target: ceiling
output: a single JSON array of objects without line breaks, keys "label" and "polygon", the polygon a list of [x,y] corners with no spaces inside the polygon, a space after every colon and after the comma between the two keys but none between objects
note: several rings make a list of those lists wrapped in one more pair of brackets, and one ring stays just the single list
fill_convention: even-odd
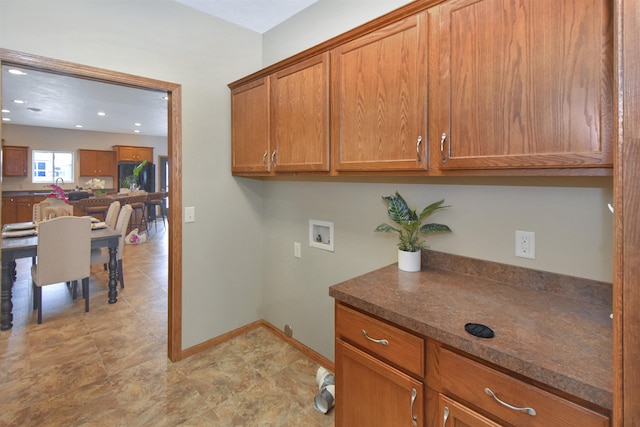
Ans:
[{"label": "ceiling", "polygon": [[[3,65],[2,70],[2,119],[4,124],[10,124],[104,132],[147,135],[152,136],[167,136],[167,110],[166,93],[132,88],[28,69]],[[174,0],[182,4],[259,33],[265,32],[309,6],[318,0]],[[11,74],[10,69],[19,70],[25,74]],[[24,100],[25,104],[16,104],[13,100]],[[106,115],[97,115],[100,111]]]}]

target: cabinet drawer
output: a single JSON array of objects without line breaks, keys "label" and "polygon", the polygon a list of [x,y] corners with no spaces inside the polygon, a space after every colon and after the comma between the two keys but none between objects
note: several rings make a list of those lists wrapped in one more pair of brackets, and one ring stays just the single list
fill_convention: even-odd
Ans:
[{"label": "cabinet drawer", "polygon": [[342,305],[336,305],[336,337],[351,342],[377,356],[420,377],[424,377],[424,340],[419,337]]},{"label": "cabinet drawer", "polygon": [[[605,427],[609,425],[609,418],[592,411],[502,373],[450,351],[441,348],[439,354],[439,364],[441,386],[444,393],[459,398],[511,424],[521,427],[539,426],[550,427]],[[531,408],[536,411],[534,415],[508,408],[487,393],[484,389],[490,389],[496,397],[504,402],[519,408]]]}]

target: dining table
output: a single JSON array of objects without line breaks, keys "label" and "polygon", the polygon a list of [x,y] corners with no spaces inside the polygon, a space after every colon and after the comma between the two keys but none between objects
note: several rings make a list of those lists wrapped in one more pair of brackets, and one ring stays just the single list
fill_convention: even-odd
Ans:
[{"label": "dining table", "polygon": [[[21,223],[7,224],[2,228],[1,251],[1,262],[2,268],[0,306],[0,330],[8,330],[12,328],[13,314],[12,289],[15,277],[16,259],[36,257],[38,240],[36,223]],[[106,247],[109,252],[109,261],[108,265],[109,275],[108,303],[113,304],[117,302],[117,260],[116,256],[120,234],[112,228],[102,224],[97,227],[92,227],[91,236],[91,249]]]}]

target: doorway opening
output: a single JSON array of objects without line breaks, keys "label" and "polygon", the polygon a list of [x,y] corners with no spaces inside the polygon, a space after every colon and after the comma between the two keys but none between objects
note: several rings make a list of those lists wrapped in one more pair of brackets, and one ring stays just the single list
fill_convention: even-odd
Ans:
[{"label": "doorway opening", "polygon": [[168,249],[168,300],[167,353],[170,360],[177,361],[182,358],[182,234],[181,214],[182,198],[181,190],[182,186],[181,161],[182,156],[181,131],[181,86],[176,84],[74,63],[52,59],[0,48],[0,65],[10,65],[90,80],[121,86],[127,86],[145,90],[162,91],[168,93],[167,136],[167,150],[164,188],[169,188],[171,203],[168,207],[169,238]]}]

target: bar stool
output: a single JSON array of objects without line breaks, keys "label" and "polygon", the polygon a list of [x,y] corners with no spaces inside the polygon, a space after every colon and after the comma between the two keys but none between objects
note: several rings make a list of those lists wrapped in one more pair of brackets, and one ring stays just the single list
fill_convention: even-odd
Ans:
[{"label": "bar stool", "polygon": [[[159,206],[160,216],[162,217],[163,223],[164,228],[166,229],[166,209],[164,201],[167,196],[167,192],[157,192],[155,193],[150,193],[147,198],[146,205],[147,213],[149,221],[153,218],[153,223],[156,233],[157,231],[157,216],[155,215]],[[147,225],[149,226],[149,222]]]},{"label": "bar stool", "polygon": [[91,198],[82,199],[80,202],[82,210],[87,215],[95,217],[104,221],[106,220],[107,210],[108,212],[109,207],[113,201],[113,199],[106,197],[95,197]]},{"label": "bar stool", "polygon": [[130,222],[129,221],[128,233],[137,227],[139,232],[147,229],[147,222],[145,216],[145,203],[147,199],[147,195],[145,194],[143,195],[135,196],[131,196],[127,198],[126,203],[132,207],[132,212]]}]

